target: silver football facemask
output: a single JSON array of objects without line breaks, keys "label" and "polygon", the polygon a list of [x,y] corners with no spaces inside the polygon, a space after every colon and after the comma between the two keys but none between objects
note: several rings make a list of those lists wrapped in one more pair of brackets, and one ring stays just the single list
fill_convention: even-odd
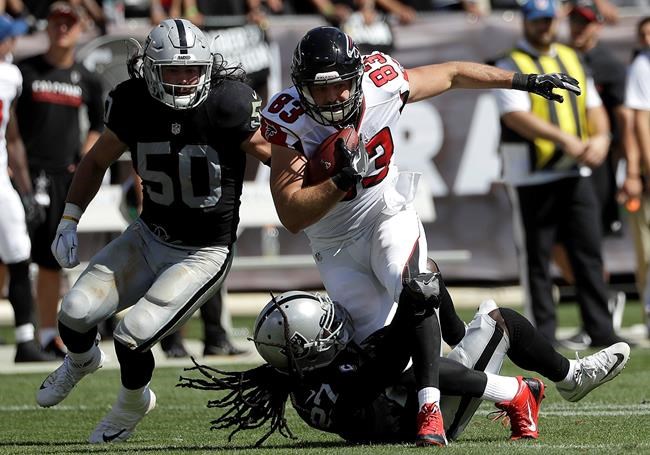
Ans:
[{"label": "silver football facemask", "polygon": [[[207,98],[210,88],[211,76],[214,58],[208,41],[204,34],[188,20],[182,19],[168,19],[163,21],[151,31],[146,40],[143,53],[143,73],[151,96],[172,108],[181,110],[194,108],[203,102]],[[172,83],[164,80],[165,69],[171,67],[194,67],[199,70],[196,79],[188,84]]]},{"label": "silver football facemask", "polygon": [[253,340],[259,353],[265,361],[280,371],[289,372],[295,370],[307,372],[330,364],[339,352],[343,350],[352,339],[354,330],[351,319],[346,309],[326,296],[299,291],[289,291],[271,300],[259,314],[255,323]]}]

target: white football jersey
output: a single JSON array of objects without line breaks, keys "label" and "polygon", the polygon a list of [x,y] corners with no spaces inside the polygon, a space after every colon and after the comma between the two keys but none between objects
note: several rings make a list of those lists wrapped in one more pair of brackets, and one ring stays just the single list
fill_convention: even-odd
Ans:
[{"label": "white football jersey", "polygon": [[[373,164],[374,168],[358,185],[321,220],[305,229],[314,251],[339,245],[354,237],[367,226],[385,209],[384,194],[397,178],[397,170],[393,156],[395,127],[407,99],[409,89],[408,76],[400,64],[386,54],[376,52],[363,56],[364,72],[362,82],[363,100],[361,117],[357,129],[371,158],[379,154]],[[334,127],[322,125],[305,113],[295,87],[291,87],[272,97],[262,113],[262,133],[269,142],[299,151],[308,159],[312,158],[324,140],[338,130]]]},{"label": "white football jersey", "polygon": [[0,179],[8,179],[7,168],[6,130],[9,119],[10,111],[10,107],[15,98],[19,96],[22,86],[22,76],[18,68],[13,64],[4,62],[0,62]]},{"label": "white football jersey", "polygon": [[635,58],[628,71],[625,99],[625,105],[629,108],[639,110],[650,110],[650,51],[646,51],[641,53]]}]

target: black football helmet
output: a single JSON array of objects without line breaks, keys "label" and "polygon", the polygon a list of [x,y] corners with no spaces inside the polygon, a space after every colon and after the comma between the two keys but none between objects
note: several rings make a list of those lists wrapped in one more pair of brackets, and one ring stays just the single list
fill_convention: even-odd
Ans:
[{"label": "black football helmet", "polygon": [[[292,80],[299,94],[301,102],[308,115],[318,122],[324,125],[341,125],[350,122],[358,111],[362,102],[362,91],[361,84],[363,73],[363,66],[359,50],[350,37],[335,27],[322,26],[310,30],[299,42],[294,52],[291,70]],[[310,85],[336,83],[348,80],[352,81],[349,100],[325,106],[319,106],[315,103],[310,91]]]}]

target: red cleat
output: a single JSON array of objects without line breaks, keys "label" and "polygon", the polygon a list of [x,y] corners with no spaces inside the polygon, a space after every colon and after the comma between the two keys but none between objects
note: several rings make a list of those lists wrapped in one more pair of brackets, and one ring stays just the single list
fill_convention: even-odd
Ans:
[{"label": "red cleat", "polygon": [[543,400],[545,387],[542,381],[536,378],[525,378],[517,376],[519,388],[514,398],[509,402],[496,403],[496,407],[503,410],[505,414],[509,417],[511,429],[511,440],[515,440],[523,438],[537,439],[539,434],[538,423],[538,417],[541,401]]},{"label": "red cleat", "polygon": [[442,414],[437,403],[425,403],[422,407],[417,416],[417,423],[418,431],[416,437],[416,446],[426,446],[430,445],[437,446],[447,446]]}]

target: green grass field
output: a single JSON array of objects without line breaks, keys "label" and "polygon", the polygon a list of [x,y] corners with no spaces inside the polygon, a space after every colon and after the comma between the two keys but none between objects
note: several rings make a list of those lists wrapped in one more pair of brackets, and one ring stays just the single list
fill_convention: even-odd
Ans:
[{"label": "green grass field", "polygon": [[[110,408],[119,384],[119,372],[115,370],[100,371],[84,380],[61,405],[48,409],[38,409],[34,399],[35,393],[45,374],[0,375],[0,454],[85,454],[94,453],[173,454],[242,453],[269,454],[393,454],[438,449],[432,448],[418,448],[408,445],[350,446],[336,436],[318,432],[307,427],[290,408],[287,414],[290,427],[298,440],[289,440],[276,433],[260,449],[251,448],[264,430],[239,433],[230,443],[226,431],[209,431],[209,423],[218,411],[205,408],[211,393],[174,387],[183,371],[179,368],[156,369],[152,385],[158,397],[158,406],[139,426],[132,438],[125,443],[103,446],[88,445],[85,441],[96,424]],[[650,350],[634,348],[626,369],[613,381],[598,389],[577,404],[563,401],[552,385],[548,387],[541,411],[539,440],[509,442],[507,429],[487,419],[487,414],[494,407],[484,403],[460,440],[445,449],[446,453],[479,454],[502,453],[583,453],[650,453],[650,392],[648,377],[650,365]],[[640,313],[632,305],[627,308],[625,325],[640,322]],[[508,362],[503,371],[507,374],[517,374],[517,370]],[[562,308],[563,319],[568,321],[572,315],[563,312],[574,310]],[[191,336],[201,327],[190,327],[187,334]],[[235,321],[237,325],[250,323],[249,319]],[[233,365],[222,369],[237,369],[243,366]]]}]

